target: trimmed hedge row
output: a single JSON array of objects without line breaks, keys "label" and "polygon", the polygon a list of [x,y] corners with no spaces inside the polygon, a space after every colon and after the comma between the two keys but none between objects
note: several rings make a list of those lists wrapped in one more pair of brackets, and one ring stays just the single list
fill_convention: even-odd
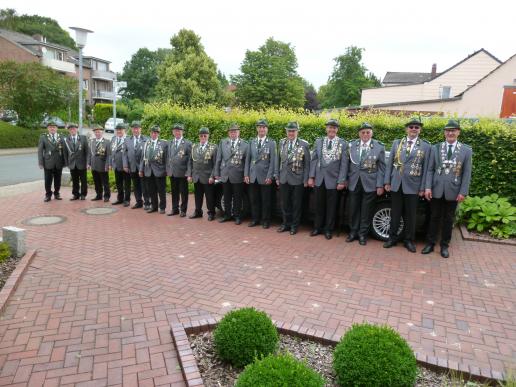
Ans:
[{"label": "trimmed hedge row", "polygon": [[[285,136],[284,128],[289,121],[298,121],[301,127],[300,137],[313,144],[316,138],[325,135],[324,123],[330,117],[339,119],[341,124],[340,136],[346,139],[358,138],[357,129],[362,122],[366,121],[374,125],[374,137],[383,142],[389,150],[393,140],[404,135],[404,125],[407,120],[406,116],[388,114],[384,112],[366,112],[351,116],[344,111],[321,116],[303,111],[294,111],[283,109],[270,109],[263,111],[246,110],[235,108],[228,112],[214,106],[209,106],[194,108],[175,105],[167,103],[154,103],[145,105],[143,121],[143,126],[147,133],[152,125],[159,124],[162,130],[162,137],[171,138],[171,126],[178,121],[186,126],[185,137],[196,142],[198,129],[203,125],[210,129],[212,142],[217,142],[227,135],[227,129],[231,123],[236,122],[241,126],[241,138],[249,138],[255,135],[255,123],[259,118],[266,117],[269,123],[269,135],[277,140]],[[483,195],[495,192],[516,203],[516,182],[513,177],[516,171],[516,125],[493,119],[481,119],[477,121],[465,120],[461,121],[462,131],[460,140],[473,147],[473,171],[470,195]],[[421,137],[433,143],[444,140],[443,129],[448,119],[444,117],[423,118],[424,124]]]},{"label": "trimmed hedge row", "polygon": [[[0,121],[0,149],[22,148],[37,147],[38,145],[40,135],[48,131],[45,129],[30,129],[12,125],[6,122]],[[59,132],[63,134],[68,134],[66,130],[60,130]]]}]

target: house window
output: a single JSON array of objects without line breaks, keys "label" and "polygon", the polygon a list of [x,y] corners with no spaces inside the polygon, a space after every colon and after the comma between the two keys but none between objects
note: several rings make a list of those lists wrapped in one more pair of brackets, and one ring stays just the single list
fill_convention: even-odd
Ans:
[{"label": "house window", "polygon": [[450,98],[451,94],[451,86],[441,86],[440,89],[440,99],[446,99]]},{"label": "house window", "polygon": [[55,60],[56,59],[60,61],[63,61],[64,60],[64,56],[63,52],[57,51],[56,52]]},{"label": "house window", "polygon": [[101,62],[97,62],[97,70],[100,71],[108,71],[108,67],[106,63]]},{"label": "house window", "polygon": [[84,90],[88,90],[88,86],[89,84],[88,80],[83,80],[83,88]]}]

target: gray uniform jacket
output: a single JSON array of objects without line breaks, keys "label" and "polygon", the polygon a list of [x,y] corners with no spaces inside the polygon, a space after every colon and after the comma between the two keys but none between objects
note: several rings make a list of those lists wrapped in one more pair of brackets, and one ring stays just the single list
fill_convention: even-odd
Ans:
[{"label": "gray uniform jacket", "polygon": [[124,155],[126,148],[125,142],[127,139],[127,137],[123,137],[120,143],[117,143],[118,136],[114,136],[111,141],[110,148],[110,153],[109,164],[113,170],[123,171],[124,165]]},{"label": "gray uniform jacket", "polygon": [[376,188],[382,188],[384,184],[385,164],[385,148],[384,144],[371,138],[369,146],[366,150],[366,154],[361,158],[361,140],[357,139],[349,143],[348,154],[348,158],[345,170],[347,177],[349,191],[355,191],[359,178],[365,192],[371,192],[376,191]]},{"label": "gray uniform jacket", "polygon": [[426,189],[432,189],[432,197],[438,199],[444,196],[447,201],[455,201],[459,193],[465,197],[468,193],[471,179],[472,161],[472,151],[471,147],[460,142],[457,143],[453,152],[450,160],[447,160],[447,143],[443,142],[433,146],[426,178]]},{"label": "gray uniform jacket", "polygon": [[174,177],[185,177],[191,174],[188,170],[189,166],[189,162],[192,149],[192,144],[190,141],[183,138],[180,141],[177,147],[175,145],[175,137],[168,143],[168,155],[166,167],[167,175]]},{"label": "gray uniform jacket", "polygon": [[431,150],[431,144],[425,140],[418,138],[412,148],[410,154],[406,157],[406,137],[402,139],[398,139],[393,142],[386,168],[384,184],[391,184],[391,191],[398,192],[401,186],[404,194],[418,194],[419,191],[424,191],[426,182],[426,175],[428,167]]},{"label": "gray uniform jacket", "polygon": [[132,173],[139,172],[139,166],[141,162],[143,155],[143,147],[148,138],[142,135],[140,135],[135,147],[135,136],[128,137],[125,143],[125,150],[123,156],[123,162],[124,168],[128,168]]},{"label": "gray uniform jacket", "polygon": [[260,149],[258,149],[259,141],[257,137],[250,140],[247,154],[245,162],[245,176],[249,176],[251,183],[265,184],[265,180],[275,178],[276,154],[276,143],[273,139],[266,137]]},{"label": "gray uniform jacket", "polygon": [[188,176],[192,177],[193,182],[195,183],[199,182],[203,184],[208,184],[208,180],[215,177],[214,171],[217,157],[217,145],[209,143],[205,145],[204,149],[201,149],[201,143],[197,143],[192,146],[191,156],[189,161],[190,165],[188,171],[189,172]]},{"label": "gray uniform jacket", "polygon": [[104,172],[108,171],[110,152],[111,148],[110,143],[107,139],[103,138],[97,143],[96,139],[90,140],[89,146],[89,150],[88,154],[87,163],[93,171],[100,172]]},{"label": "gray uniform jacket", "polygon": [[46,169],[52,169],[56,168],[59,169],[63,168],[64,164],[64,139],[61,135],[56,133],[57,140],[55,142],[51,139],[51,135],[47,133],[48,134],[42,134],[39,139],[38,150],[38,164]]},{"label": "gray uniform jacket", "polygon": [[152,145],[152,140],[148,139],[144,144],[143,153],[143,157],[141,161],[139,170],[143,172],[145,177],[151,177],[152,173],[153,173],[155,177],[162,177],[166,176],[166,167],[168,148],[168,142],[165,140],[158,139],[155,148]]},{"label": "gray uniform jacket", "polygon": [[88,148],[88,141],[86,136],[82,135],[76,135],[77,139],[75,144],[73,143],[71,135],[65,138],[65,150],[64,154],[65,158],[65,164],[71,169],[75,169],[84,170],[87,168]]},{"label": "gray uniform jacket", "polygon": [[325,137],[316,139],[310,162],[310,177],[315,179],[315,184],[318,188],[324,183],[326,189],[336,189],[338,184],[343,183],[346,179],[345,170],[345,166],[347,154],[347,143],[344,139],[336,137],[332,140],[332,145],[331,149],[328,149],[328,141]]},{"label": "gray uniform jacket", "polygon": [[231,149],[231,141],[228,137],[220,141],[217,152],[217,158],[215,168],[215,175],[220,177],[221,182],[242,183],[244,175],[245,161],[248,150],[248,143],[240,138],[236,141],[234,149]]},{"label": "gray uniform jacket", "polygon": [[279,180],[281,184],[298,185],[307,183],[309,177],[310,167],[310,157],[309,144],[304,140],[297,138],[293,145],[292,151],[288,153],[289,141],[287,138],[283,138],[279,144],[279,155],[277,159],[277,165],[276,169],[279,176]]}]

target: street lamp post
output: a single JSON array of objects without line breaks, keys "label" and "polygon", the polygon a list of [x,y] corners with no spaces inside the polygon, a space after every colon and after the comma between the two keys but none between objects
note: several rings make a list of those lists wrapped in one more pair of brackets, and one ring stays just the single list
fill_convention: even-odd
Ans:
[{"label": "street lamp post", "polygon": [[82,133],[83,117],[83,68],[82,49],[85,47],[87,39],[87,34],[93,32],[93,31],[86,29],[78,27],[68,27],[75,31],[76,37],[76,43],[79,49],[79,133]]}]

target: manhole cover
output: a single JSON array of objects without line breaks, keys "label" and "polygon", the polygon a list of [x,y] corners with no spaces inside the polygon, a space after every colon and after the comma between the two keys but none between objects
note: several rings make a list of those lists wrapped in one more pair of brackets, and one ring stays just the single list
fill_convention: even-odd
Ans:
[{"label": "manhole cover", "polygon": [[23,221],[24,224],[36,226],[41,226],[57,224],[64,222],[66,219],[65,217],[56,215],[48,215],[44,216],[38,216],[29,218]]},{"label": "manhole cover", "polygon": [[92,215],[106,215],[114,213],[118,210],[117,209],[109,207],[93,207],[95,208],[90,208],[82,210],[85,214]]}]

